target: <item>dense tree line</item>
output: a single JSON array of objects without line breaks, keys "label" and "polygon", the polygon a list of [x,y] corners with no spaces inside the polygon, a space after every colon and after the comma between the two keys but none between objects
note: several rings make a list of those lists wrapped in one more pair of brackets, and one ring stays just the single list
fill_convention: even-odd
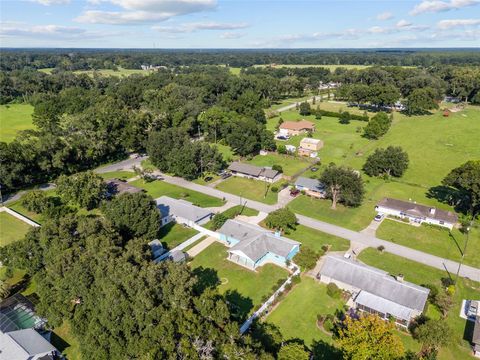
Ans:
[{"label": "dense tree line", "polygon": [[54,68],[70,70],[101,69],[114,69],[118,67],[133,69],[139,69],[142,64],[174,66],[209,64],[214,65],[227,64],[238,67],[246,67],[258,64],[314,64],[318,65],[341,64],[369,65],[374,64],[400,66],[429,66],[441,64],[466,65],[480,65],[480,52],[473,50],[423,49],[376,49],[366,50],[305,49],[213,50],[174,50],[152,49],[129,50],[113,49],[106,50],[100,49],[3,49],[0,61],[0,70],[17,70],[27,67],[36,69],[41,68]]}]

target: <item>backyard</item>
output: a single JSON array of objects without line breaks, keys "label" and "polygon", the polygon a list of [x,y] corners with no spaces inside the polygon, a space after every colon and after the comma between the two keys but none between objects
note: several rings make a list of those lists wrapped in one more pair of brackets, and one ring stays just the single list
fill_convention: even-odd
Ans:
[{"label": "backyard", "polygon": [[4,246],[9,244],[15,241],[22,239],[31,227],[31,226],[24,222],[5,212],[0,212],[0,246]]},{"label": "backyard", "polygon": [[219,190],[233,194],[246,199],[250,199],[268,204],[273,204],[277,203],[278,193],[271,191],[272,187],[280,189],[282,181],[278,181],[272,185],[262,181],[232,176],[228,179],[220,183],[215,187]]},{"label": "backyard", "polygon": [[[461,233],[458,229],[454,229],[450,232],[445,228],[436,227],[427,225],[422,225],[418,227],[392,220],[387,219],[381,223],[375,235],[379,238],[422,251],[441,257],[457,261],[461,261],[461,254],[464,249],[466,241],[466,235]],[[480,257],[477,250],[480,249],[480,232],[478,228],[472,228],[469,235],[468,244],[465,254],[464,263],[478,268],[480,267]]]},{"label": "backyard", "polygon": [[272,264],[265,265],[255,272],[244,268],[227,260],[227,248],[220,243],[214,242],[193,259],[190,264],[205,285],[214,286],[218,284],[218,288],[221,293],[228,293],[227,299],[237,305],[242,319],[243,319],[271,295],[278,287],[279,282],[286,279],[288,275],[287,271],[279,267]]},{"label": "backyard", "polygon": [[215,207],[222,206],[224,202],[220,199],[178,186],[172,184],[157,180],[150,182],[145,182],[140,179],[132,182],[130,184],[146,190],[148,194],[155,198],[165,195],[177,199],[183,199],[201,207]]},{"label": "backyard", "polygon": [[260,167],[271,167],[274,165],[279,165],[283,168],[283,173],[287,176],[292,176],[297,173],[309,167],[312,163],[308,161],[304,158],[291,156],[292,155],[282,155],[275,153],[270,153],[264,156],[260,155],[255,156],[252,160],[246,162]]},{"label": "backyard", "polygon": [[163,243],[162,244],[165,248],[170,249],[174,248],[195,235],[198,234],[198,231],[188,227],[183,226],[183,225],[172,222],[160,228],[159,236],[159,240]]},{"label": "backyard", "polygon": [[[397,274],[401,273],[405,276],[405,280],[415,283],[419,285],[426,284],[433,284],[440,288],[442,277],[449,277],[446,272],[420,264],[398,256],[387,253],[381,253],[375,249],[369,248],[360,253],[358,259],[367,264],[381,269],[393,274]],[[446,320],[454,332],[454,337],[451,345],[447,348],[441,349],[439,356],[439,360],[456,359],[473,359],[470,355],[471,349],[468,340],[464,340],[464,333],[466,326],[466,320],[459,317],[461,305],[463,299],[480,299],[480,284],[467,279],[459,278],[456,287],[456,291],[454,297],[454,305],[450,311]],[[432,311],[428,311],[428,316]],[[470,333],[467,337],[472,335]],[[412,341],[413,344],[417,343]]]},{"label": "backyard", "polygon": [[0,113],[1,125],[0,138],[0,142],[10,142],[14,139],[18,132],[18,131],[30,129],[34,128],[32,121],[33,106],[29,104],[6,104],[4,105],[0,105]]}]

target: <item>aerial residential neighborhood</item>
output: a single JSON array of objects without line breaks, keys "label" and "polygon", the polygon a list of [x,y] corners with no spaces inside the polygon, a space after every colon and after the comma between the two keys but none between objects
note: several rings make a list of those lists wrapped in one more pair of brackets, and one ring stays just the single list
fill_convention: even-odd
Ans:
[{"label": "aerial residential neighborhood", "polygon": [[146,359],[245,360],[480,360],[480,64],[479,1],[421,0],[380,2],[189,0],[3,1],[0,3],[0,360],[141,360]]}]

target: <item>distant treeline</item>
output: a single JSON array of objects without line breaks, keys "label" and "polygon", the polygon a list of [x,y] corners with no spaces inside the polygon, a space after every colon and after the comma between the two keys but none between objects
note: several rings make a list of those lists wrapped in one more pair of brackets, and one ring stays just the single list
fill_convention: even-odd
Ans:
[{"label": "distant treeline", "polygon": [[69,70],[112,69],[119,66],[128,69],[140,69],[142,64],[173,66],[208,64],[212,65],[227,64],[233,67],[247,67],[258,64],[309,64],[324,65],[337,64],[397,66],[419,66],[426,67],[439,64],[448,65],[480,65],[480,51],[476,49],[371,49],[365,50],[289,49],[209,50],[112,49],[2,49],[2,55],[0,59],[0,70],[6,71],[22,69],[28,67],[37,69],[42,68],[55,68]]}]

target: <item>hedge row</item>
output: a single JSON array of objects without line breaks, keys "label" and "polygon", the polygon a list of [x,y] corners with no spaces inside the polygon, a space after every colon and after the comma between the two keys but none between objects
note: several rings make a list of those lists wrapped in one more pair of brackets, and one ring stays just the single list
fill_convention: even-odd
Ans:
[{"label": "hedge row", "polygon": [[[315,111],[318,113],[322,116],[333,117],[340,118],[342,115],[342,113],[331,111],[324,110],[320,109]],[[353,120],[366,121],[368,122],[369,121],[369,117],[368,116],[353,114],[349,113],[350,119]]]}]

